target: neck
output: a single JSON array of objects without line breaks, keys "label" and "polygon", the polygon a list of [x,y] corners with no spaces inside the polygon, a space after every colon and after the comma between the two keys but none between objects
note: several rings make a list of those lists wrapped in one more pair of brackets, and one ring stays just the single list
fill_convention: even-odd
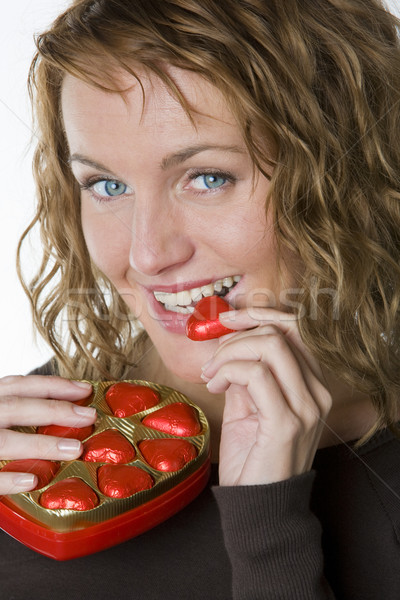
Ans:
[{"label": "neck", "polygon": [[360,439],[371,429],[377,420],[377,412],[369,396],[351,387],[340,380],[331,372],[323,369],[328,388],[333,396],[332,408],[321,436],[319,447],[321,448]]}]

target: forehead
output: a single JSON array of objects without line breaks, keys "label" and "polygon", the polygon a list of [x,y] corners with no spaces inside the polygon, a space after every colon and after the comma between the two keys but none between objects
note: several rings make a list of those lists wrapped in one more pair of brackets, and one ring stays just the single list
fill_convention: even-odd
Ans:
[{"label": "forehead", "polygon": [[84,137],[88,143],[95,133],[98,143],[111,135],[122,137],[133,135],[137,138],[144,136],[152,136],[160,141],[166,136],[173,137],[210,135],[214,137],[225,136],[240,138],[237,124],[233,115],[228,108],[223,94],[215,87],[199,75],[177,68],[171,69],[169,73],[190,108],[190,117],[169,88],[158,76],[146,73],[139,73],[140,83],[131,75],[124,75],[121,80],[121,87],[127,91],[122,95],[115,92],[107,92],[86,83],[70,75],[66,75],[62,88],[62,112],[69,143],[75,145]]}]

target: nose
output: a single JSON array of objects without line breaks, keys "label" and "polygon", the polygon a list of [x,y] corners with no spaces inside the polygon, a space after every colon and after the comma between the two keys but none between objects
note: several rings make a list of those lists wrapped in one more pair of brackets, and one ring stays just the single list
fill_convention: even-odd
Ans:
[{"label": "nose", "polygon": [[140,201],[136,198],[132,224],[132,231],[129,261],[132,268],[138,273],[148,276],[159,275],[172,270],[182,265],[190,259],[194,253],[194,242],[188,234],[181,208],[177,209],[159,195],[158,199],[142,197]]}]

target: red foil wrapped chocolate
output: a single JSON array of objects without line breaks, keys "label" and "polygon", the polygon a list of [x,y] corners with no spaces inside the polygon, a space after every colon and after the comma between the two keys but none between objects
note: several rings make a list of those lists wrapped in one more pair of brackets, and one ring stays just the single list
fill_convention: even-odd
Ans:
[{"label": "red foil wrapped chocolate", "polygon": [[101,492],[108,497],[117,498],[126,498],[138,492],[152,488],[154,484],[152,477],[144,470],[135,466],[123,465],[104,465],[98,469],[97,476],[98,486]]},{"label": "red foil wrapped chocolate", "polygon": [[107,390],[105,398],[107,403],[114,415],[121,418],[128,417],[153,407],[159,403],[161,398],[158,392],[147,386],[135,384],[127,382],[120,382],[113,385]]},{"label": "red foil wrapped chocolate", "polygon": [[227,302],[218,296],[203,297],[196,305],[186,324],[186,334],[188,338],[194,341],[203,341],[217,338],[233,332],[234,331],[222,325],[218,318],[219,314],[230,310],[231,308]]},{"label": "red foil wrapped chocolate", "polygon": [[52,461],[33,459],[23,459],[21,460],[15,460],[5,465],[0,471],[17,472],[30,473],[35,474],[38,478],[38,485],[33,489],[37,490],[47,485],[53,478],[59,469],[59,463]]},{"label": "red foil wrapped chocolate", "polygon": [[56,483],[43,492],[39,501],[41,505],[45,508],[54,510],[59,509],[69,509],[77,511],[84,511],[89,510],[97,506],[99,502],[98,497],[91,487],[85,483],[82,479],[76,477],[72,477]]},{"label": "red foil wrapped chocolate", "polygon": [[158,439],[154,440],[145,440],[139,444],[139,449],[146,461],[154,468],[161,471],[168,472],[178,471],[197,456],[197,451],[194,445],[187,440],[173,439]]},{"label": "red foil wrapped chocolate", "polygon": [[185,403],[172,403],[146,416],[142,422],[145,426],[170,434],[185,437],[190,437],[199,434],[201,430],[201,425],[196,410],[191,406]]},{"label": "red foil wrapped chocolate", "polygon": [[36,429],[38,434],[55,436],[58,437],[78,439],[78,440],[82,441],[87,438],[91,435],[94,429],[94,425],[79,428],[58,426],[59,425],[50,425],[46,426],[41,426]]},{"label": "red foil wrapped chocolate", "polygon": [[84,443],[84,449],[81,458],[83,461],[90,462],[125,463],[131,462],[135,457],[136,453],[133,447],[123,435],[114,429],[108,429],[94,436]]}]

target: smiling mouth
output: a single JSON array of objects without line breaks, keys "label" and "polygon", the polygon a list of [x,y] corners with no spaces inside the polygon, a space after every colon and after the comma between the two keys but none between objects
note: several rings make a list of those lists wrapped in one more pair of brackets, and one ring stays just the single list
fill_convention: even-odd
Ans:
[{"label": "smiling mouth", "polygon": [[191,314],[194,310],[195,305],[201,298],[216,295],[222,297],[226,296],[236,285],[241,279],[240,275],[232,276],[218,280],[213,283],[200,287],[182,291],[175,293],[170,293],[158,291],[153,292],[155,298],[166,310],[183,314]]}]

